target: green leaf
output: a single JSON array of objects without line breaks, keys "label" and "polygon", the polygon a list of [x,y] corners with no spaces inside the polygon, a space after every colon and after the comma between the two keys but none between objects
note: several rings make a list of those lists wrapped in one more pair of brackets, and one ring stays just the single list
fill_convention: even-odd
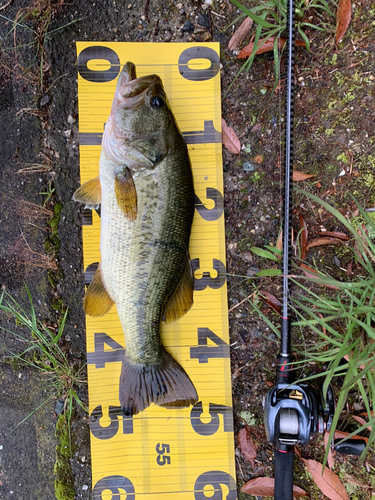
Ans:
[{"label": "green leaf", "polygon": [[236,0],[230,0],[230,1],[255,22],[259,25],[265,28],[273,28],[276,26],[275,25],[268,22],[256,15],[250,10],[248,9],[239,2]]},{"label": "green leaf", "polygon": [[267,250],[257,247],[251,247],[250,250],[251,251],[255,254],[261,257],[275,261],[279,262],[279,260],[274,254]]},{"label": "green leaf", "polygon": [[261,277],[267,277],[278,276],[282,274],[282,271],[278,269],[270,269],[266,270],[262,270],[257,273],[256,276]]}]

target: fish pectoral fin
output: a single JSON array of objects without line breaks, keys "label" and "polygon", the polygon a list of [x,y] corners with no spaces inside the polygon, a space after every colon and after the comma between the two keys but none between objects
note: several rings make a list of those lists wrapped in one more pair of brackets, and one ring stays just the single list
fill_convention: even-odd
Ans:
[{"label": "fish pectoral fin", "polygon": [[81,185],[75,192],[73,195],[73,200],[81,203],[85,204],[85,208],[93,209],[98,208],[101,203],[101,187],[99,177],[90,180]]},{"label": "fish pectoral fin", "polygon": [[167,324],[177,320],[183,316],[189,311],[193,304],[193,291],[194,281],[193,272],[189,256],[187,256],[184,272],[179,284],[172,297],[166,305],[163,318]]},{"label": "fish pectoral fin", "polygon": [[108,313],[114,304],[114,301],[110,297],[104,286],[101,275],[100,266],[99,266],[95,273],[89,286],[86,292],[84,299],[84,309],[87,314],[94,317],[103,316]]},{"label": "fish pectoral fin", "polygon": [[132,175],[129,168],[126,167],[116,174],[115,179],[115,193],[117,202],[121,210],[122,210],[129,220],[134,221],[137,216],[137,194],[136,189]]}]

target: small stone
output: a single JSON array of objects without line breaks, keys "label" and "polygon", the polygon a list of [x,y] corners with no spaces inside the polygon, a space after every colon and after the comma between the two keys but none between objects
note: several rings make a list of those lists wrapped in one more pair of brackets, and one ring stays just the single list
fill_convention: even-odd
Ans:
[{"label": "small stone", "polygon": [[82,486],[82,490],[85,491],[87,491],[89,487],[88,488],[88,484],[87,486],[86,484]]},{"label": "small stone", "polygon": [[189,21],[185,21],[185,22],[182,28],[182,31],[189,32],[193,32],[195,28],[193,24]]},{"label": "small stone", "polygon": [[251,277],[255,275],[259,272],[259,268],[255,267],[249,267],[246,274],[249,277]]},{"label": "small stone", "polygon": [[164,36],[164,40],[167,42],[171,40],[172,36],[172,34],[168,31],[166,31]]},{"label": "small stone", "polygon": [[65,402],[65,400],[61,399],[55,403],[55,408],[54,410],[57,415],[60,415],[62,412],[64,408]]},{"label": "small stone", "polygon": [[181,9],[177,12],[181,15],[183,15],[185,12],[185,10],[183,9]]},{"label": "small stone", "polygon": [[77,120],[73,118],[72,115],[69,115],[67,119],[68,123],[71,124],[75,123],[76,121]]},{"label": "small stone", "polygon": [[63,133],[66,138],[67,136],[67,138],[71,136],[72,131],[70,130],[65,130]]},{"label": "small stone", "polygon": [[183,8],[183,4],[182,3],[178,3],[176,7],[177,7],[178,11],[179,10]]},{"label": "small stone", "polygon": [[143,14],[141,17],[141,21],[145,21],[146,19],[146,18]]},{"label": "small stone", "polygon": [[132,5],[130,4],[128,4],[127,8],[130,9],[132,8]]},{"label": "small stone", "polygon": [[52,98],[48,95],[45,95],[40,101],[40,106],[42,107],[46,105],[51,99]]},{"label": "small stone", "polygon": [[251,172],[255,170],[255,168],[249,161],[243,163],[242,168],[245,172]]},{"label": "small stone", "polygon": [[334,262],[337,267],[341,268],[341,263],[337,256],[334,256]]}]

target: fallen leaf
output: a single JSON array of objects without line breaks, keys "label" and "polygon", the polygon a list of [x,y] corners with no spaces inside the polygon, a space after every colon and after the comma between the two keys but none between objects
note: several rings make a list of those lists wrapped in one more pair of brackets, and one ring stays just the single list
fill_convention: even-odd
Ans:
[{"label": "fallen leaf", "polygon": [[310,178],[314,177],[317,175],[309,174],[305,174],[305,173],[293,170],[293,181],[301,181],[306,180]]},{"label": "fallen leaf", "polygon": [[249,462],[254,469],[255,465],[254,461],[257,456],[257,452],[258,446],[253,442],[248,426],[243,427],[238,433],[238,444],[241,450],[242,456]]},{"label": "fallen leaf", "polygon": [[283,234],[282,229],[279,234],[276,246],[277,249],[282,250],[283,237],[282,236]]},{"label": "fallen leaf", "polygon": [[[259,39],[257,47],[259,47],[262,43],[264,44],[256,51],[256,55],[258,55],[270,51],[274,50],[275,37],[270,37],[270,38],[263,43],[264,38],[260,40]],[[253,53],[254,47],[254,42],[250,42],[247,46],[243,48],[237,58],[244,58],[249,56]],[[282,49],[284,46],[287,39],[279,36],[278,41],[278,49]],[[301,46],[306,47],[305,42],[297,40],[295,42],[295,46]]]},{"label": "fallen leaf", "polygon": [[368,484],[363,483],[353,476],[348,474],[345,474],[345,480],[350,483],[361,488],[368,489],[370,488]]},{"label": "fallen leaf", "polygon": [[[334,465],[334,456],[332,452],[332,448],[330,447],[327,458],[328,465],[330,469],[333,469]],[[328,442],[329,436],[329,432],[325,431],[324,436],[324,441],[325,449],[327,449]]]},{"label": "fallen leaf", "polygon": [[301,237],[301,242],[300,247],[301,255],[300,259],[305,260],[307,246],[308,234],[307,224],[306,223],[302,216],[302,215],[299,214],[300,227],[301,233],[300,231]]},{"label": "fallen leaf", "polygon": [[314,247],[319,246],[330,244],[343,244],[343,242],[341,239],[329,237],[325,237],[327,238],[317,238],[312,240],[308,243],[306,248],[308,250]]},{"label": "fallen leaf", "polygon": [[263,156],[259,155],[255,157],[254,158],[253,160],[257,163],[259,164],[263,162]]},{"label": "fallen leaf", "polygon": [[372,426],[367,423],[369,422],[365,422],[367,421],[361,417],[356,415],[352,415],[352,418],[356,420],[356,421],[362,425],[367,425],[367,427],[371,432],[372,430]]},{"label": "fallen leaf", "polygon": [[[316,279],[318,280],[323,278],[324,277],[320,274],[314,269],[307,265],[302,263],[301,265],[300,263],[300,268],[301,268],[307,277],[311,278]],[[320,283],[321,285],[331,289],[338,290],[339,288],[334,285],[330,285],[325,283]]]},{"label": "fallen leaf", "polygon": [[253,20],[249,17],[247,17],[240,26],[235,32],[231,38],[228,44],[228,49],[231,50],[235,50],[242,42],[243,41],[250,30],[253,24]]},{"label": "fallen leaf", "polygon": [[341,40],[345,34],[349,25],[351,19],[352,5],[351,0],[339,0],[338,4],[336,20],[336,34],[335,41],[337,45]]},{"label": "fallen leaf", "polygon": [[[362,412],[361,414],[360,412],[360,416],[368,416],[368,412]],[[373,418],[374,414],[374,410],[371,410],[370,414]]]},{"label": "fallen leaf", "polygon": [[[336,430],[335,431],[334,436],[334,440],[339,439],[343,439],[349,436],[351,434],[342,431]],[[368,442],[368,438],[357,435],[354,435],[349,438],[351,439],[356,439],[363,440],[367,443]]]},{"label": "fallen leaf", "polygon": [[326,467],[322,473],[323,469],[322,464],[314,460],[309,460],[303,459],[306,466],[307,470],[311,475],[313,480],[318,487],[322,492],[325,495],[331,500],[349,500],[349,497],[344,486],[343,485],[336,474]]},{"label": "fallen leaf", "polygon": [[350,277],[353,275],[353,259],[349,264],[346,272],[347,276]]},{"label": "fallen leaf", "polygon": [[280,301],[273,295],[266,291],[260,289],[259,294],[261,299],[265,302],[276,312],[280,315],[281,315],[281,309],[282,305]]},{"label": "fallen leaf", "polygon": [[229,127],[226,123],[224,119],[222,117],[222,142],[225,147],[230,151],[236,154],[239,154],[241,150],[241,145],[239,140],[233,128]]},{"label": "fallen leaf", "polygon": [[[259,496],[263,497],[274,496],[274,490],[275,480],[272,478],[264,477],[260,477],[251,480],[241,487],[241,491],[248,494],[255,496]],[[293,498],[298,498],[308,496],[308,494],[302,489],[295,485],[293,485]]]},{"label": "fallen leaf", "polygon": [[344,233],[335,231],[321,231],[323,232],[318,232],[318,234],[327,236],[331,236],[337,238],[347,241],[351,239],[349,236]]}]

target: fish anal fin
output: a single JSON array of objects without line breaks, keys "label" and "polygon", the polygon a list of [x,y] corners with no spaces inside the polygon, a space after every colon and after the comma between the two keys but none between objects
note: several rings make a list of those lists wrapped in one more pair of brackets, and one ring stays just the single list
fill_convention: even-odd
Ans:
[{"label": "fish anal fin", "polygon": [[126,352],[123,360],[119,386],[119,397],[122,410],[124,415],[129,416],[136,414],[148,407],[153,403],[160,406],[178,408],[185,408],[195,404],[198,399],[197,393],[195,388],[189,377],[181,366],[172,357],[162,346],[161,354],[157,362],[151,365],[139,363],[135,363],[127,357]]},{"label": "fish anal fin", "polygon": [[110,297],[104,286],[101,275],[100,266],[99,266],[95,273],[89,286],[86,292],[84,299],[84,309],[87,314],[94,317],[103,316],[108,313],[114,304],[114,301]]},{"label": "fish anal fin", "polygon": [[126,167],[116,174],[115,181],[115,193],[117,202],[120,208],[124,213],[128,219],[132,221],[136,219],[137,215],[137,196],[136,189],[132,175],[129,168]]},{"label": "fish anal fin", "polygon": [[166,305],[163,318],[167,324],[179,319],[189,311],[193,304],[193,291],[194,281],[193,272],[189,256],[187,256],[184,272],[179,284],[170,300]]},{"label": "fish anal fin", "polygon": [[99,177],[90,180],[81,185],[75,192],[73,195],[73,200],[84,204],[88,208],[92,209],[94,208],[98,208],[101,203],[101,187]]}]

